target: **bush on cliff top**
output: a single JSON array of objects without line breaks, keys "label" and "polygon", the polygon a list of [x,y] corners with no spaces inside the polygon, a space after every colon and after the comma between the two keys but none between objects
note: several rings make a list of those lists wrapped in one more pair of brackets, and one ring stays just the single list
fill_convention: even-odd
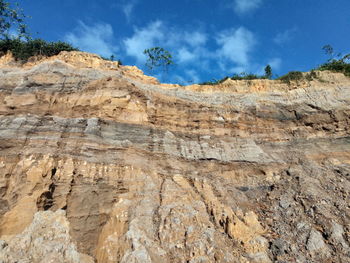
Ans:
[{"label": "bush on cliff top", "polygon": [[340,53],[335,52],[332,46],[330,45],[325,45],[322,49],[324,50],[326,54],[330,57],[327,62],[319,66],[319,67],[316,69],[321,71],[328,70],[330,71],[343,73],[344,75],[350,77],[350,54],[343,55]]},{"label": "bush on cliff top", "polygon": [[[341,59],[337,60],[333,60],[323,64],[318,67],[317,70],[324,71],[324,70],[328,70],[334,72],[338,72],[342,73],[347,76],[350,77],[350,63],[348,63],[344,60]],[[350,59],[350,54],[348,54],[348,55]]]},{"label": "bush on cliff top", "polygon": [[304,77],[303,78],[303,73],[299,71],[292,71],[278,78],[278,80],[281,80],[282,82],[289,83],[292,81],[298,81],[303,79]]},{"label": "bush on cliff top", "polygon": [[199,85],[214,85],[219,84],[227,80],[227,79],[236,80],[246,80],[265,79],[271,79],[273,74],[272,73],[272,69],[270,65],[267,65],[265,68],[265,74],[263,75],[259,75],[250,73],[246,73],[244,72],[239,74],[235,74],[230,77],[227,76],[219,80],[215,80],[199,83]]},{"label": "bush on cliff top", "polygon": [[234,74],[232,77],[229,77],[227,76],[219,80],[212,79],[214,80],[210,81],[199,83],[199,85],[214,85],[219,84],[227,80],[227,79],[236,80],[246,80],[263,79],[268,79],[265,75],[261,76],[255,74],[249,73],[242,73],[238,74]]},{"label": "bush on cliff top", "polygon": [[78,51],[78,49],[74,47],[67,43],[59,41],[57,42],[48,42],[44,40],[40,39],[36,39],[25,41],[18,39],[4,39],[0,41],[0,56],[6,54],[7,52],[11,52],[17,61],[18,60],[23,61],[27,61],[30,57],[39,55],[48,57],[52,56],[57,55],[62,51]]}]

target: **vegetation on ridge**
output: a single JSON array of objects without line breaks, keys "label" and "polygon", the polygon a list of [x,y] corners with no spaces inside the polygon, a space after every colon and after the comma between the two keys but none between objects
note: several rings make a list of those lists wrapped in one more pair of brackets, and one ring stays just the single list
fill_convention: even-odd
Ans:
[{"label": "vegetation on ridge", "polygon": [[326,45],[322,48],[326,54],[330,56],[330,57],[326,63],[322,64],[315,69],[312,70],[308,73],[303,73],[299,71],[292,71],[278,78],[280,80],[288,84],[292,81],[296,81],[305,80],[310,81],[314,79],[318,79],[316,71],[323,71],[328,70],[334,72],[342,73],[346,76],[350,77],[350,54],[343,55],[339,53],[335,55],[334,49],[330,45]]},{"label": "vegetation on ridge", "polygon": [[[24,15],[22,9],[20,9],[16,3],[14,8],[6,0],[0,0],[0,57],[8,52],[12,53],[16,60],[24,62],[33,56],[44,56],[48,57],[56,55],[63,51],[78,51],[79,49],[74,47],[70,44],[62,41],[53,42],[49,42],[42,39],[32,39],[29,34],[25,22],[26,15]],[[330,45],[327,45],[322,48],[330,57],[327,62],[322,64],[308,73],[303,73],[299,71],[292,71],[276,79],[289,84],[293,81],[298,81],[305,80],[310,81],[314,79],[320,79],[315,71],[322,71],[329,70],[329,71],[342,73],[346,76],[350,77],[350,54],[343,55],[340,53],[336,54]],[[153,47],[143,51],[147,58],[146,66],[151,70],[155,68],[162,68],[166,73],[169,66],[174,64],[173,58],[170,52],[161,47]],[[222,83],[228,79],[235,80],[273,79],[272,67],[268,64],[265,68],[265,74],[261,75],[250,73],[246,73],[234,74],[218,80],[214,79],[210,81],[199,83],[201,85],[213,85]],[[102,57],[102,59],[113,61],[115,60],[114,54],[109,58]],[[122,64],[120,60],[117,61]]]},{"label": "vegetation on ridge", "polygon": [[334,72],[338,72],[342,73],[346,76],[350,77],[350,53],[345,55],[343,55],[339,53],[335,55],[335,53],[333,49],[330,45],[327,45],[323,47],[323,49],[327,55],[328,54],[330,57],[327,62],[319,66],[319,67],[316,69],[321,71],[328,70]]},{"label": "vegetation on ridge", "polygon": [[[322,64],[316,68],[311,70],[310,72],[304,73],[300,71],[291,71],[284,75],[276,79],[288,84],[289,84],[293,81],[297,82],[302,80],[311,81],[315,79],[322,81],[318,76],[316,71],[323,71],[328,70],[334,72],[343,73],[345,76],[350,77],[350,54],[343,55],[340,53],[335,55],[333,48],[329,45],[327,45],[322,48],[330,57],[326,63]],[[214,85],[219,84],[223,82],[228,79],[237,80],[243,80],[266,79],[272,79],[272,69],[270,65],[265,66],[265,75],[259,76],[259,75],[248,73],[250,74],[245,73],[235,74],[231,77],[226,76],[226,77],[219,80],[215,80],[200,83],[200,85]]]},{"label": "vegetation on ridge", "polygon": [[33,56],[53,56],[58,54],[62,51],[76,51],[78,49],[67,43],[60,41],[54,42],[50,42],[40,39],[32,39],[27,31],[27,27],[24,21],[26,17],[16,3],[16,8],[11,7],[10,3],[9,3],[4,0],[0,0],[0,56],[10,52],[12,53],[16,60],[26,61]]},{"label": "vegetation on ridge", "polygon": [[238,74],[234,74],[230,77],[227,76],[219,80],[215,80],[199,83],[199,85],[214,85],[219,84],[227,80],[227,79],[236,80],[245,80],[264,79],[271,79],[273,74],[272,73],[272,69],[270,65],[267,65],[265,68],[265,73],[264,75],[260,75],[249,73],[241,72],[243,73]]},{"label": "vegetation on ridge", "polygon": [[30,57],[35,56],[45,56],[49,57],[52,56],[57,55],[62,51],[78,51],[78,49],[67,43],[59,41],[55,42],[48,42],[42,39],[22,40],[17,38],[15,39],[6,39],[0,40],[0,56],[5,54],[10,51],[12,53],[16,60],[27,61]]}]

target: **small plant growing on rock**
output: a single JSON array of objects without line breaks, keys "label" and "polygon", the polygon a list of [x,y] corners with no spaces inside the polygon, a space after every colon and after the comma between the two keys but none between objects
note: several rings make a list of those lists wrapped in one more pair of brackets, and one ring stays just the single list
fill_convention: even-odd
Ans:
[{"label": "small plant growing on rock", "polygon": [[311,70],[310,72],[305,75],[305,79],[309,81],[311,81],[315,79],[319,79],[317,74],[315,70]]},{"label": "small plant growing on rock", "polygon": [[278,78],[280,80],[285,83],[290,84],[292,80],[293,81],[299,81],[303,79],[304,77],[302,72],[298,71],[292,71]]},{"label": "small plant growing on rock", "polygon": [[264,78],[263,76],[259,76],[255,74],[250,73],[246,73],[244,72],[239,74],[235,74],[229,79],[236,80],[249,80],[260,79]]},{"label": "small plant growing on rock", "polygon": [[243,72],[239,74],[234,74],[230,77],[227,76],[221,79],[217,80],[213,79],[212,81],[208,81],[200,83],[198,84],[201,85],[216,85],[221,83],[228,79],[235,80],[246,80],[265,79],[271,79],[272,77],[272,70],[270,66],[268,64],[266,68],[265,66],[265,75],[259,75],[251,73],[247,73]]}]

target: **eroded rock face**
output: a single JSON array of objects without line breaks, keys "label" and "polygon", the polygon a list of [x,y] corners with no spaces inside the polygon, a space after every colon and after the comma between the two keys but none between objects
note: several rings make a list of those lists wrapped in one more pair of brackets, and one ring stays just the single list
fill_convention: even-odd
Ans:
[{"label": "eroded rock face", "polygon": [[73,243],[69,234],[69,223],[63,210],[58,210],[55,212],[50,211],[36,212],[31,223],[22,233],[10,238],[8,243],[1,239],[1,249],[0,258],[1,262],[48,262],[53,263],[57,262],[64,263],[78,263],[82,262],[87,263],[92,263],[94,262],[93,258],[78,252],[74,243]]},{"label": "eroded rock face", "polygon": [[342,75],[319,72],[319,80],[287,84],[267,80],[245,81],[227,81],[217,86],[181,86],[162,84],[133,67],[124,67],[112,62],[104,61],[93,55],[79,52],[64,52],[55,57],[32,62],[19,66],[7,56],[0,59],[0,251],[0,262],[121,262],[125,263],[238,262],[350,262],[350,135],[350,80]]}]

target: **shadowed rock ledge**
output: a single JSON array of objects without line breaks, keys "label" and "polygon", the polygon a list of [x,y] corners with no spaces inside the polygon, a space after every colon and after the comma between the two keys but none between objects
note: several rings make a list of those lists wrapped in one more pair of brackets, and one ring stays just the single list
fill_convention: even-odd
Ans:
[{"label": "shadowed rock ledge", "polygon": [[183,86],[158,83],[156,79],[146,76],[138,69],[103,60],[94,55],[80,52],[63,52],[58,56],[19,65],[8,56],[0,57],[0,262],[75,262],[169,263],[191,262],[350,262],[350,79],[341,74],[318,72],[318,79],[287,84],[272,80],[234,81],[229,80],[216,86]]}]

